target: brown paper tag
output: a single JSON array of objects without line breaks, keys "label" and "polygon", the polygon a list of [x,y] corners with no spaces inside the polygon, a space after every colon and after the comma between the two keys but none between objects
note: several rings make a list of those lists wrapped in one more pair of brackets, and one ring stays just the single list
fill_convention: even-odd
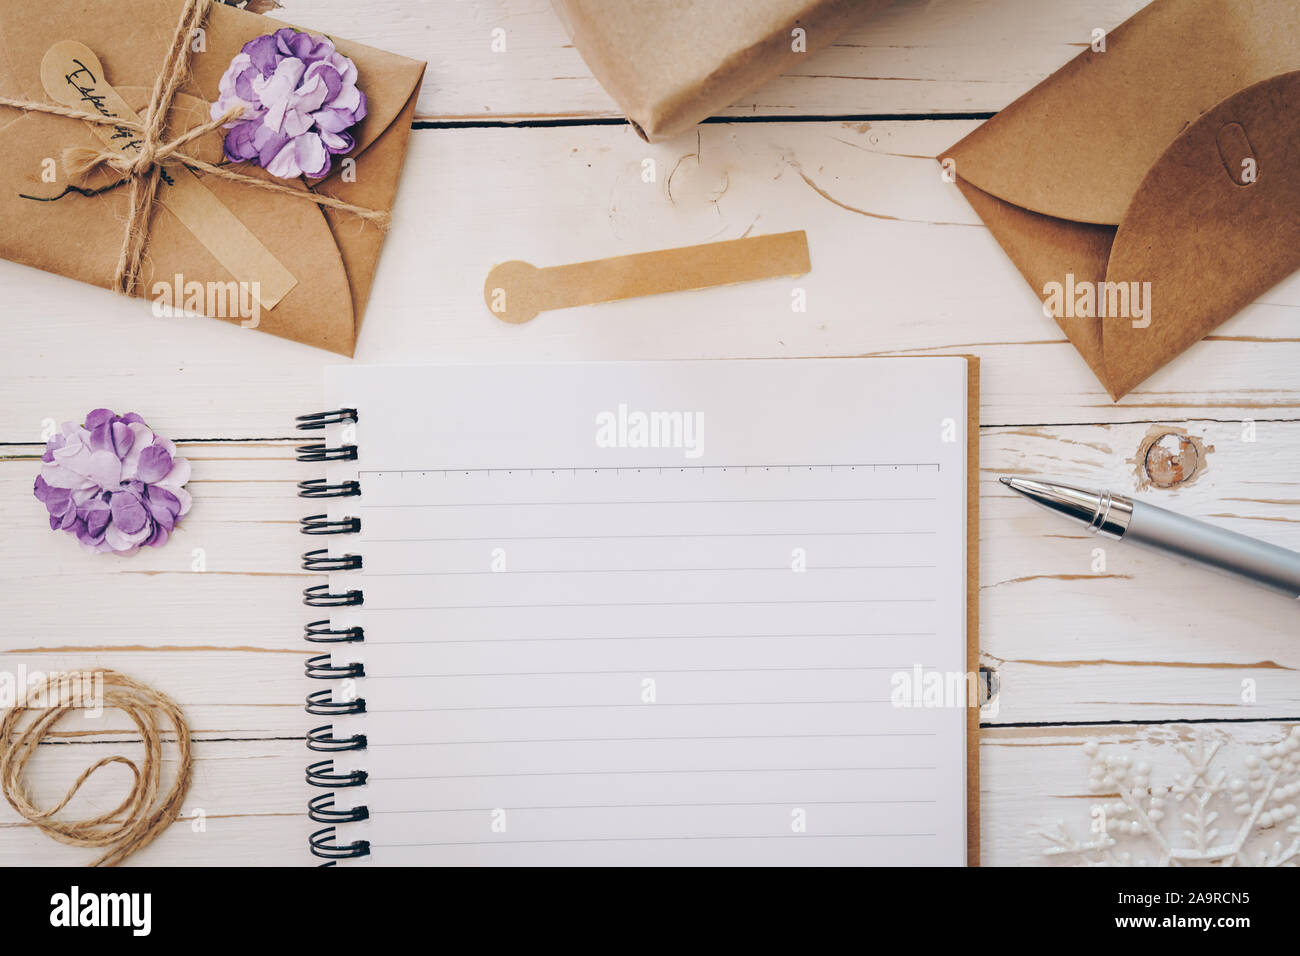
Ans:
[{"label": "brown paper tag", "polygon": [[543,311],[668,292],[692,290],[761,279],[806,274],[810,268],[806,234],[803,230],[669,249],[544,268],[519,260],[502,263],[490,270],[484,289],[485,303],[498,319],[512,323],[525,323]]},{"label": "brown paper tag", "polygon": [[[263,308],[272,310],[298,282],[244,224],[186,167],[174,164],[166,169],[173,182],[160,185],[159,201],[178,218],[238,283],[252,290]],[[41,76],[45,92],[60,105],[139,123],[143,121],[105,79],[102,65],[93,50],[78,42],[69,40],[54,44],[42,59]],[[139,134],[129,128],[87,124],[104,144],[126,155],[140,150]]]}]

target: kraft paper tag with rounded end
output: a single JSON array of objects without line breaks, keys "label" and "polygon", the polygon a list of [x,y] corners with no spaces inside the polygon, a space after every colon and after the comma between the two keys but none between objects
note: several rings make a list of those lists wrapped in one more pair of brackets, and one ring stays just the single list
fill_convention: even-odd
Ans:
[{"label": "kraft paper tag with rounded end", "polygon": [[485,280],[484,299],[489,309],[498,319],[515,324],[527,322],[543,311],[677,291],[685,291],[768,278],[803,275],[811,269],[805,231],[790,232],[669,249],[544,268],[517,259],[494,266]]},{"label": "kraft paper tag with rounded end", "polygon": [[[255,236],[201,181],[189,168],[175,164],[167,167],[166,176],[158,200],[173,213],[242,287],[247,287],[265,310],[273,309],[297,283],[296,279]],[[41,62],[41,78],[45,91],[55,102],[70,108],[141,124],[142,120],[106,80],[101,62],[89,46],[67,39],[51,46]],[[87,123],[98,138],[112,149],[125,154],[139,153],[141,145],[139,133],[127,127]]]}]

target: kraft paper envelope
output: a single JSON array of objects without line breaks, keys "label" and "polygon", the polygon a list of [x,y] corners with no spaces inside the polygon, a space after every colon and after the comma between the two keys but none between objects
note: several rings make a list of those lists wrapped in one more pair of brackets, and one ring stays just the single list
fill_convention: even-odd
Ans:
[{"label": "kraft paper envelope", "polygon": [[[202,182],[297,280],[275,307],[261,310],[257,329],[347,355],[352,354],[384,237],[384,230],[351,214],[242,184],[201,175]],[[41,172],[69,146],[101,147],[89,125],[80,120],[0,107],[0,256],[101,286],[110,286],[123,239],[127,209],[126,187],[88,196],[71,193],[56,201],[38,202],[20,197],[56,195],[69,182],[60,168],[56,184],[43,181]],[[107,80],[137,112],[144,110],[180,17],[184,0],[43,0],[39,3],[0,0],[0,97],[50,103],[42,84],[41,65],[44,54],[59,41],[77,40],[99,56]],[[337,49],[358,65],[358,85],[368,98],[368,115],[353,132],[357,142],[347,167],[338,155],[330,175],[319,181],[275,180],[316,191],[364,208],[391,211],[425,64],[333,37]],[[167,140],[209,119],[209,103],[217,98],[219,80],[244,43],[286,25],[240,9],[215,4],[205,24],[204,50],[188,55],[191,75],[174,102]],[[165,206],[167,186],[151,218],[145,265],[135,294],[149,297],[156,283],[172,283],[178,274],[185,282],[226,283],[233,278],[186,226]],[[212,132],[187,148],[196,157],[219,164],[223,131]],[[111,185],[115,174],[96,171],[87,186]],[[272,180],[263,170],[240,163],[237,171]],[[248,317],[221,315],[239,323]]]},{"label": "kraft paper envelope", "polygon": [[1300,266],[1300,5],[1293,0],[1156,0],[1096,44],[939,157],[956,176],[955,182],[1114,399],[1120,397]]}]

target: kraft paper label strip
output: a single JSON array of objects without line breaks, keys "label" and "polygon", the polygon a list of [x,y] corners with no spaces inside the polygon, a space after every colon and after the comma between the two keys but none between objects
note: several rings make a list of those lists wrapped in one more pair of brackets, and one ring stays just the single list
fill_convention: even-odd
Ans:
[{"label": "kraft paper label strip", "polygon": [[810,266],[806,235],[802,230],[642,253],[543,268],[518,260],[498,264],[488,273],[483,294],[488,307],[501,321],[523,324],[545,311],[649,295],[706,288],[767,278],[797,276],[809,272]]},{"label": "kraft paper label strip", "polygon": [[[297,280],[238,218],[189,169],[176,163],[165,167],[171,182],[163,181],[158,200],[179,219],[238,283],[254,291],[263,308],[271,310],[297,285]],[[53,45],[42,60],[41,77],[46,93],[62,106],[138,123],[144,121],[106,80],[103,68],[96,54],[82,43],[69,40]],[[127,154],[140,151],[132,130],[88,123],[86,124],[106,146]]]}]

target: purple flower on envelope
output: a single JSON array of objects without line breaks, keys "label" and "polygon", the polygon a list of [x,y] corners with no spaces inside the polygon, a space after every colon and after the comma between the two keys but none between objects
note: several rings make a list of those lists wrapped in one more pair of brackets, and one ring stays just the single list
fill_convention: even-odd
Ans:
[{"label": "purple flower on envelope", "polygon": [[228,160],[252,162],[279,178],[323,177],[331,170],[332,156],[352,150],[356,142],[349,131],[367,115],[366,95],[356,86],[357,68],[351,59],[337,52],[330,40],[286,27],[248,42],[231,63],[219,84],[220,96],[211,108],[212,119],[218,119],[234,106],[243,106],[243,113],[227,124],[224,152]]},{"label": "purple flower on envelope", "polygon": [[191,496],[182,488],[191,476],[188,460],[177,456],[174,443],[154,433],[135,412],[120,417],[108,409],[97,409],[88,415],[83,426],[68,421],[47,443],[39,476],[35,479],[34,494],[47,508],[51,529],[71,532],[88,551],[133,554],[139,547],[162,545],[191,506]]}]

